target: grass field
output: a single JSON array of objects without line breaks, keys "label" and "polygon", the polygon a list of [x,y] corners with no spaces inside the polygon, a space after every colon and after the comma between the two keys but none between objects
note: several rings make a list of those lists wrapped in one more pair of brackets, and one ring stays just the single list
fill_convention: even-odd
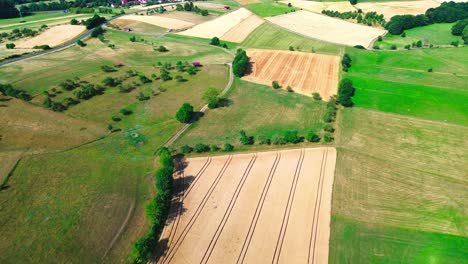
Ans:
[{"label": "grass field", "polygon": [[[205,66],[194,76],[185,76],[188,81],[183,83],[155,81],[149,84],[139,86],[137,90],[128,94],[119,93],[116,88],[107,88],[105,93],[74,106],[60,115],[69,119],[83,120],[98,124],[100,129],[111,123],[110,116],[123,107],[133,110],[133,114],[123,117],[122,121],[113,123],[114,127],[122,130],[93,143],[81,146],[67,151],[27,156],[21,160],[8,182],[8,188],[0,192],[0,214],[2,239],[0,243],[0,262],[7,263],[13,259],[19,262],[46,262],[52,258],[58,262],[79,262],[94,263],[103,261],[104,253],[109,252],[103,262],[113,263],[122,262],[130,251],[131,244],[146,231],[147,222],[144,217],[144,204],[150,196],[152,181],[151,173],[154,169],[154,154],[181,125],[173,116],[183,102],[189,102],[197,109],[202,107],[201,93],[209,84],[222,87],[228,82],[227,67],[219,64],[230,60],[230,55],[221,49],[211,48],[199,40],[168,38],[164,40],[143,36],[148,42],[131,42],[127,39],[132,35],[115,31],[108,31],[105,36],[109,42],[105,44],[91,39],[85,48],[73,47],[64,51],[44,56],[1,68],[2,82],[13,83],[15,87],[25,89],[37,96],[32,103],[39,103],[41,90],[52,88],[65,79],[76,77],[94,83],[100,83],[103,78],[113,75],[104,73],[100,69],[101,64],[111,65],[116,61],[123,61],[125,65],[116,75],[128,69],[135,69],[149,76],[153,72],[159,74],[159,70],[153,66],[157,61],[168,62],[199,60]],[[166,90],[141,103],[135,97],[138,91],[148,91],[162,87]],[[152,42],[156,45],[164,44],[170,51],[163,54],[152,51]],[[113,43],[118,47],[114,50],[106,47],[108,43]],[[53,120],[56,113],[45,110]],[[115,244],[110,252],[109,247],[115,239]],[[58,96],[66,96],[67,91]],[[115,238],[119,233],[121,240]],[[58,79],[57,72],[62,72]],[[150,51],[143,54],[142,50]]]},{"label": "grass field", "polygon": [[[465,106],[468,96],[465,83],[468,83],[467,66],[468,55],[467,48],[453,48],[449,49],[426,49],[401,52],[367,52],[354,49],[347,50],[353,60],[352,65],[347,75],[353,82],[357,90],[354,99],[356,106],[388,112],[465,125],[468,125],[468,110]],[[431,67],[434,72],[427,72]]]},{"label": "grass field", "polygon": [[384,37],[382,42],[374,42],[382,49],[390,49],[392,45],[396,45],[398,49],[403,49],[406,44],[411,46],[413,42],[422,41],[424,45],[432,45],[436,46],[441,45],[450,45],[452,42],[457,41],[462,45],[463,41],[460,36],[453,36],[451,33],[451,29],[454,23],[441,23],[439,24],[434,24],[422,27],[418,27],[411,29],[405,31],[406,37],[402,37],[399,35],[394,35],[388,34]]},{"label": "grass field", "polygon": [[245,47],[252,48],[274,49],[287,50],[290,46],[297,50],[304,52],[310,52],[314,51],[322,53],[338,54],[342,48],[342,46],[304,37],[268,23],[264,23],[255,30],[241,45]]},{"label": "grass field", "polygon": [[195,123],[186,134],[177,141],[174,147],[177,148],[185,144],[193,145],[197,143],[212,144],[217,144],[221,147],[225,142],[229,142],[237,147],[241,148],[239,141],[239,131],[243,129],[250,135],[271,137],[274,135],[283,135],[286,130],[298,130],[299,134],[303,135],[307,129],[315,129],[317,132],[322,126],[322,116],[325,110],[325,104],[322,102],[315,102],[309,97],[297,94],[279,90],[274,90],[273,88],[252,83],[236,79],[231,91],[227,97],[232,104],[226,107],[219,108],[212,111],[207,112],[200,122]]},{"label": "grass field", "polygon": [[259,16],[264,17],[276,16],[295,11],[297,9],[293,7],[288,7],[287,5],[269,0],[260,0],[260,3],[255,3],[246,5],[247,10],[248,9]]},{"label": "grass field", "polygon": [[466,213],[463,206],[468,192],[464,176],[468,158],[466,151],[468,127],[424,120],[356,108],[343,110],[338,121],[339,125],[337,138],[338,154],[333,197],[333,208],[332,233],[330,261],[335,263],[430,263],[434,261],[441,263],[457,263],[468,255],[468,251],[461,246],[468,243],[466,221]]}]

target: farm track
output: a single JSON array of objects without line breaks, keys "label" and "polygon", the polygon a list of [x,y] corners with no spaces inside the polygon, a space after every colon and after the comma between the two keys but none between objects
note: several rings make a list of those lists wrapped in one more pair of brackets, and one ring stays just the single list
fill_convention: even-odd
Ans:
[{"label": "farm track", "polygon": [[313,148],[253,153],[213,157],[210,165],[206,159],[199,158],[187,159],[187,174],[183,174],[187,181],[191,175],[198,175],[199,180],[192,189],[193,194],[186,195],[190,187],[184,186],[185,193],[179,195],[188,197],[183,200],[184,213],[180,208],[176,208],[180,219],[173,219],[173,225],[167,224],[160,241],[166,241],[168,248],[165,255],[161,255],[158,263],[238,263],[325,263],[328,258],[328,246],[331,205],[331,188],[333,180],[334,162],[329,163],[327,159],[336,155],[336,150],[329,148]]}]

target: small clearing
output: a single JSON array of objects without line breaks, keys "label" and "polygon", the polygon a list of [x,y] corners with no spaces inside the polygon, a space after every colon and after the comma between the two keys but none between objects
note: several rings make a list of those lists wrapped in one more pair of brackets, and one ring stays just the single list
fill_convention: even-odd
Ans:
[{"label": "small clearing", "polygon": [[367,47],[371,45],[372,41],[379,36],[383,35],[387,32],[384,30],[356,24],[339,19],[333,18],[327,16],[306,11],[299,11],[288,14],[267,18],[270,22],[294,32],[317,39],[329,42],[353,46],[360,45]]},{"label": "small clearing", "polygon": [[[241,8],[235,11],[219,17],[215,19],[195,26],[185,31],[178,33],[178,34],[190,36],[203,38],[207,38],[218,37],[223,40],[237,40],[240,42],[244,40],[251,32],[261,24],[259,19],[251,18],[254,14],[245,8]],[[249,24],[243,23],[247,19]],[[244,28],[239,28],[240,25]]]},{"label": "small clearing", "polygon": [[61,25],[50,28],[37,36],[19,43],[16,48],[23,49],[30,49],[34,47],[34,46],[47,45],[51,47],[55,47],[68,41],[75,38],[86,30],[86,26],[76,25]]},{"label": "small clearing", "polygon": [[247,52],[252,62],[252,72],[243,78],[244,80],[271,86],[273,80],[278,82],[284,90],[290,85],[295,92],[305,95],[310,96],[315,92],[319,93],[321,97],[327,100],[331,96],[337,94],[337,89],[339,74],[339,56],[297,52],[273,50],[248,49]]},{"label": "small clearing", "polygon": [[175,176],[181,184],[179,193],[174,199],[169,217],[162,235],[158,250],[159,256],[158,263],[237,263],[279,263],[328,263],[330,227],[331,199],[336,157],[336,150],[332,148],[309,148],[288,150],[187,159],[183,161],[184,167],[183,171]]},{"label": "small clearing", "polygon": [[184,20],[167,17],[158,16],[154,15],[147,16],[143,15],[127,15],[129,16],[125,16],[125,20],[132,20],[146,23],[154,25],[165,28],[178,30],[188,28],[194,25],[194,23],[185,21]]}]

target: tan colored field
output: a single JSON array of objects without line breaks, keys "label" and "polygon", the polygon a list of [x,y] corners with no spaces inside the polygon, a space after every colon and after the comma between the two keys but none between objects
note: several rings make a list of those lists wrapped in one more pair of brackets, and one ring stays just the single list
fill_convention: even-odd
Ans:
[{"label": "tan colored field", "polygon": [[237,2],[242,5],[254,4],[255,3],[260,3],[260,0],[238,0]]},{"label": "tan colored field", "polygon": [[50,47],[54,47],[59,45],[78,36],[86,30],[86,26],[76,25],[61,25],[52,27],[39,35],[30,39],[26,40],[23,42],[18,43],[17,48],[22,49],[29,49],[35,46],[44,45],[49,45]]},{"label": "tan colored field", "polygon": [[358,10],[347,1],[343,2],[316,2],[304,0],[293,0],[291,1],[282,1],[280,2],[286,4],[290,3],[295,7],[302,8],[302,9],[318,13],[321,13],[323,9],[324,10],[329,10],[341,12],[354,11]]},{"label": "tan colored field", "polygon": [[188,159],[180,164],[186,168],[176,178],[185,183],[173,201],[171,212],[158,247],[159,256],[158,263],[270,263],[327,263],[330,228],[331,198],[336,156],[335,148],[311,148],[300,149]]},{"label": "tan colored field", "polygon": [[222,3],[206,2],[195,2],[194,4],[200,8],[204,9],[210,9],[217,10],[215,9],[225,10],[224,7],[226,5],[220,4]]},{"label": "tan colored field", "polygon": [[349,22],[339,19],[306,11],[299,11],[283,15],[267,18],[270,22],[294,32],[317,39],[329,42],[353,46],[360,45],[367,47],[371,45],[372,41],[379,36],[384,35],[386,31],[368,26],[360,25]]},{"label": "tan colored field", "polygon": [[227,41],[234,42],[239,42],[239,43],[243,41],[258,27],[265,22],[263,19],[255,15],[252,15],[224,34],[220,39]]},{"label": "tan colored field", "polygon": [[393,2],[363,3],[359,3],[355,6],[367,13],[373,11],[384,15],[385,19],[389,20],[392,17],[396,15],[410,14],[413,15],[424,14],[427,9],[436,7],[441,4],[437,2],[432,0],[421,0],[417,1],[397,1]]},{"label": "tan colored field", "polygon": [[313,93],[318,92],[326,101],[331,96],[336,94],[337,90],[339,75],[339,67],[340,57],[333,55],[327,55],[312,53],[306,53],[286,51],[272,50],[248,49],[247,52],[252,62],[252,72],[241,79],[270,86],[273,81],[277,81],[285,90],[289,84],[295,92],[309,96]]},{"label": "tan colored field", "polygon": [[130,20],[142,22],[169,29],[182,29],[190,27],[194,25],[194,23],[193,23],[178,19],[153,15],[148,16],[144,15],[145,16],[139,15],[129,15],[124,17],[126,20]]},{"label": "tan colored field", "polygon": [[[73,15],[65,16],[53,18],[51,18],[39,20],[28,21],[23,23],[16,23],[6,24],[0,25],[0,29],[4,28],[9,27],[20,25],[26,25],[34,23],[61,20],[61,21],[65,20],[69,22],[70,22],[71,19],[78,16],[83,16],[83,14],[75,14]],[[49,23],[47,23],[47,25],[52,25]]]},{"label": "tan colored field", "polygon": [[[178,34],[191,36],[203,38],[211,38],[216,36],[223,40],[236,39],[243,40],[247,37],[246,33],[242,32],[242,29],[236,28],[242,24],[244,27],[243,31],[250,33],[257,27],[261,24],[258,19],[251,18],[251,16],[256,16],[248,10],[244,8],[241,8],[235,11],[221,16],[213,20],[200,24]],[[250,24],[243,24],[243,22],[249,18]]]},{"label": "tan colored field", "polygon": [[167,32],[167,29],[150,24],[133,20],[122,19],[118,19],[113,21],[112,20],[112,24],[117,26],[121,29],[128,28],[132,30],[132,32],[150,34],[161,34]]},{"label": "tan colored field", "polygon": [[194,25],[202,23],[212,19],[218,15],[214,15],[202,16],[192,12],[178,11],[169,11],[171,12],[166,12],[162,14],[160,14],[156,15],[164,18],[168,18],[180,20],[188,22],[194,24]]}]

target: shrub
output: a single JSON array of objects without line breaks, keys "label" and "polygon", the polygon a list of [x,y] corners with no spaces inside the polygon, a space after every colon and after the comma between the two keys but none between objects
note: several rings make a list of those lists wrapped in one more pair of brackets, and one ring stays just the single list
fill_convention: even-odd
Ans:
[{"label": "shrub", "polygon": [[324,130],[324,131],[332,133],[334,132],[334,129],[332,125],[330,124],[325,124],[323,128]]},{"label": "shrub", "polygon": [[320,137],[312,130],[308,130],[306,133],[305,139],[310,142],[318,142],[320,141]]},{"label": "shrub", "polygon": [[150,96],[146,95],[142,92],[140,92],[136,97],[136,99],[140,100],[138,101],[143,101],[151,99],[150,98]]},{"label": "shrub", "polygon": [[468,25],[468,18],[459,21],[452,26],[451,31],[452,35],[458,36],[462,36],[463,31]]},{"label": "shrub", "polygon": [[210,148],[208,146],[202,143],[199,143],[194,146],[194,151],[197,153],[201,153],[206,151]]},{"label": "shrub", "polygon": [[133,36],[128,39],[132,42],[136,42],[137,40],[135,36]]},{"label": "shrub", "polygon": [[159,52],[168,52],[169,51],[166,47],[161,45],[162,46],[159,46],[156,50]]},{"label": "shrub", "polygon": [[257,142],[261,145],[270,145],[271,141],[270,139],[265,136],[261,135],[260,134],[257,138]]},{"label": "shrub", "polygon": [[401,37],[404,37],[402,38],[406,37],[406,33],[404,31],[401,35]]},{"label": "shrub", "polygon": [[293,46],[289,46],[289,51],[294,51],[294,47]]},{"label": "shrub", "polygon": [[189,123],[193,115],[193,106],[188,103],[184,103],[177,112],[176,114],[176,118],[179,122],[184,123]]},{"label": "shrub", "polygon": [[48,45],[36,45],[38,46],[34,46],[33,49],[37,49],[48,50],[52,48]]},{"label": "shrub", "polygon": [[146,75],[141,74],[140,76],[139,74],[139,79],[142,84],[150,83],[153,81],[145,76]]},{"label": "shrub", "polygon": [[6,46],[7,49],[14,49],[16,45],[13,43],[7,43]]},{"label": "shrub", "polygon": [[433,68],[429,68],[427,71],[429,72],[433,72]]},{"label": "shrub", "polygon": [[98,16],[100,15],[94,15],[92,18],[88,19],[83,23],[86,27],[87,29],[91,29],[104,23],[107,20],[103,17]]},{"label": "shrub", "polygon": [[379,45],[375,45],[374,44],[373,49],[379,50],[380,48],[380,46]]},{"label": "shrub", "polygon": [[274,145],[282,145],[286,143],[286,142],[281,136],[277,135],[273,135],[272,140],[271,138],[271,143]]},{"label": "shrub", "polygon": [[101,82],[105,85],[111,87],[115,87],[121,83],[120,80],[110,77],[107,77]]},{"label": "shrub", "polygon": [[422,41],[420,40],[416,42],[416,47],[422,47]]},{"label": "shrub", "polygon": [[333,141],[333,136],[329,133],[325,133],[324,136],[324,142],[327,142],[328,143]]},{"label": "shrub", "polygon": [[412,49],[411,48],[411,45],[405,45],[404,48],[408,50]]},{"label": "shrub", "polygon": [[115,72],[118,70],[114,68],[114,67],[106,65],[102,65],[101,68],[102,71],[107,72]]},{"label": "shrub", "polygon": [[278,82],[279,81],[274,81],[272,82],[272,86],[275,90],[276,89],[282,88],[281,87]]},{"label": "shrub", "polygon": [[111,117],[112,121],[119,122],[117,121],[121,121],[121,118],[118,116],[113,116]]},{"label": "shrub", "polygon": [[224,151],[227,152],[233,151],[234,147],[234,146],[229,143],[225,143],[224,146]]},{"label": "shrub", "polygon": [[312,94],[313,99],[317,101],[320,101],[322,99],[319,93],[315,92]]},{"label": "shrub", "polygon": [[352,59],[351,58],[346,52],[343,56],[342,60],[341,61],[342,66],[343,70],[343,71],[347,72],[348,70],[351,66]]},{"label": "shrub", "polygon": [[237,77],[242,77],[249,72],[250,68],[250,60],[246,53],[246,51],[242,49],[238,49],[232,65],[234,74]]},{"label": "shrub", "polygon": [[79,40],[77,41],[77,45],[79,45],[81,47],[86,47],[84,46],[88,45],[81,40]]},{"label": "shrub", "polygon": [[128,109],[122,108],[119,112],[124,115],[129,115],[133,113],[132,111]]},{"label": "shrub", "polygon": [[383,40],[382,36],[378,36],[377,41],[381,42]]},{"label": "shrub", "polygon": [[254,144],[254,140],[253,136],[248,136],[244,130],[242,130],[238,133],[240,133],[240,140],[241,144],[246,145],[252,145]]},{"label": "shrub", "polygon": [[219,94],[220,94],[219,90],[213,87],[208,87],[204,92],[202,96],[202,99],[207,103],[209,108],[211,109],[216,108],[219,104]]},{"label": "shrub", "polygon": [[452,46],[457,47],[459,46],[459,41],[452,41],[451,44]]},{"label": "shrub", "polygon": [[211,145],[210,146],[210,151],[213,152],[217,151],[219,148],[217,145],[213,144]]},{"label": "shrub", "polygon": [[91,37],[95,38],[101,36],[104,32],[103,28],[99,26],[99,27],[96,28],[92,31],[91,36]]},{"label": "shrub", "polygon": [[210,43],[208,44],[216,46],[220,46],[220,41],[218,37],[213,37],[210,41]]},{"label": "shrub", "polygon": [[71,25],[78,25],[79,24],[78,19],[77,21],[74,17],[70,22]]},{"label": "shrub", "polygon": [[193,150],[192,149],[189,145],[183,145],[181,148],[181,152],[185,154],[188,153],[189,153]]},{"label": "shrub", "polygon": [[286,131],[284,135],[284,139],[286,142],[287,143],[291,143],[296,144],[300,142],[301,140],[301,139],[298,135],[298,131],[296,130],[289,130],[291,131]]},{"label": "shrub", "polygon": [[294,91],[291,86],[288,85],[287,87],[287,91],[290,92],[294,92]]},{"label": "shrub", "polygon": [[341,80],[339,85],[337,102],[342,105],[346,107],[351,107],[353,104],[351,97],[354,95],[355,89],[353,86],[352,81],[346,78]]},{"label": "shrub", "polygon": [[392,45],[391,46],[391,50],[396,50],[397,48],[398,47],[394,44]]}]

